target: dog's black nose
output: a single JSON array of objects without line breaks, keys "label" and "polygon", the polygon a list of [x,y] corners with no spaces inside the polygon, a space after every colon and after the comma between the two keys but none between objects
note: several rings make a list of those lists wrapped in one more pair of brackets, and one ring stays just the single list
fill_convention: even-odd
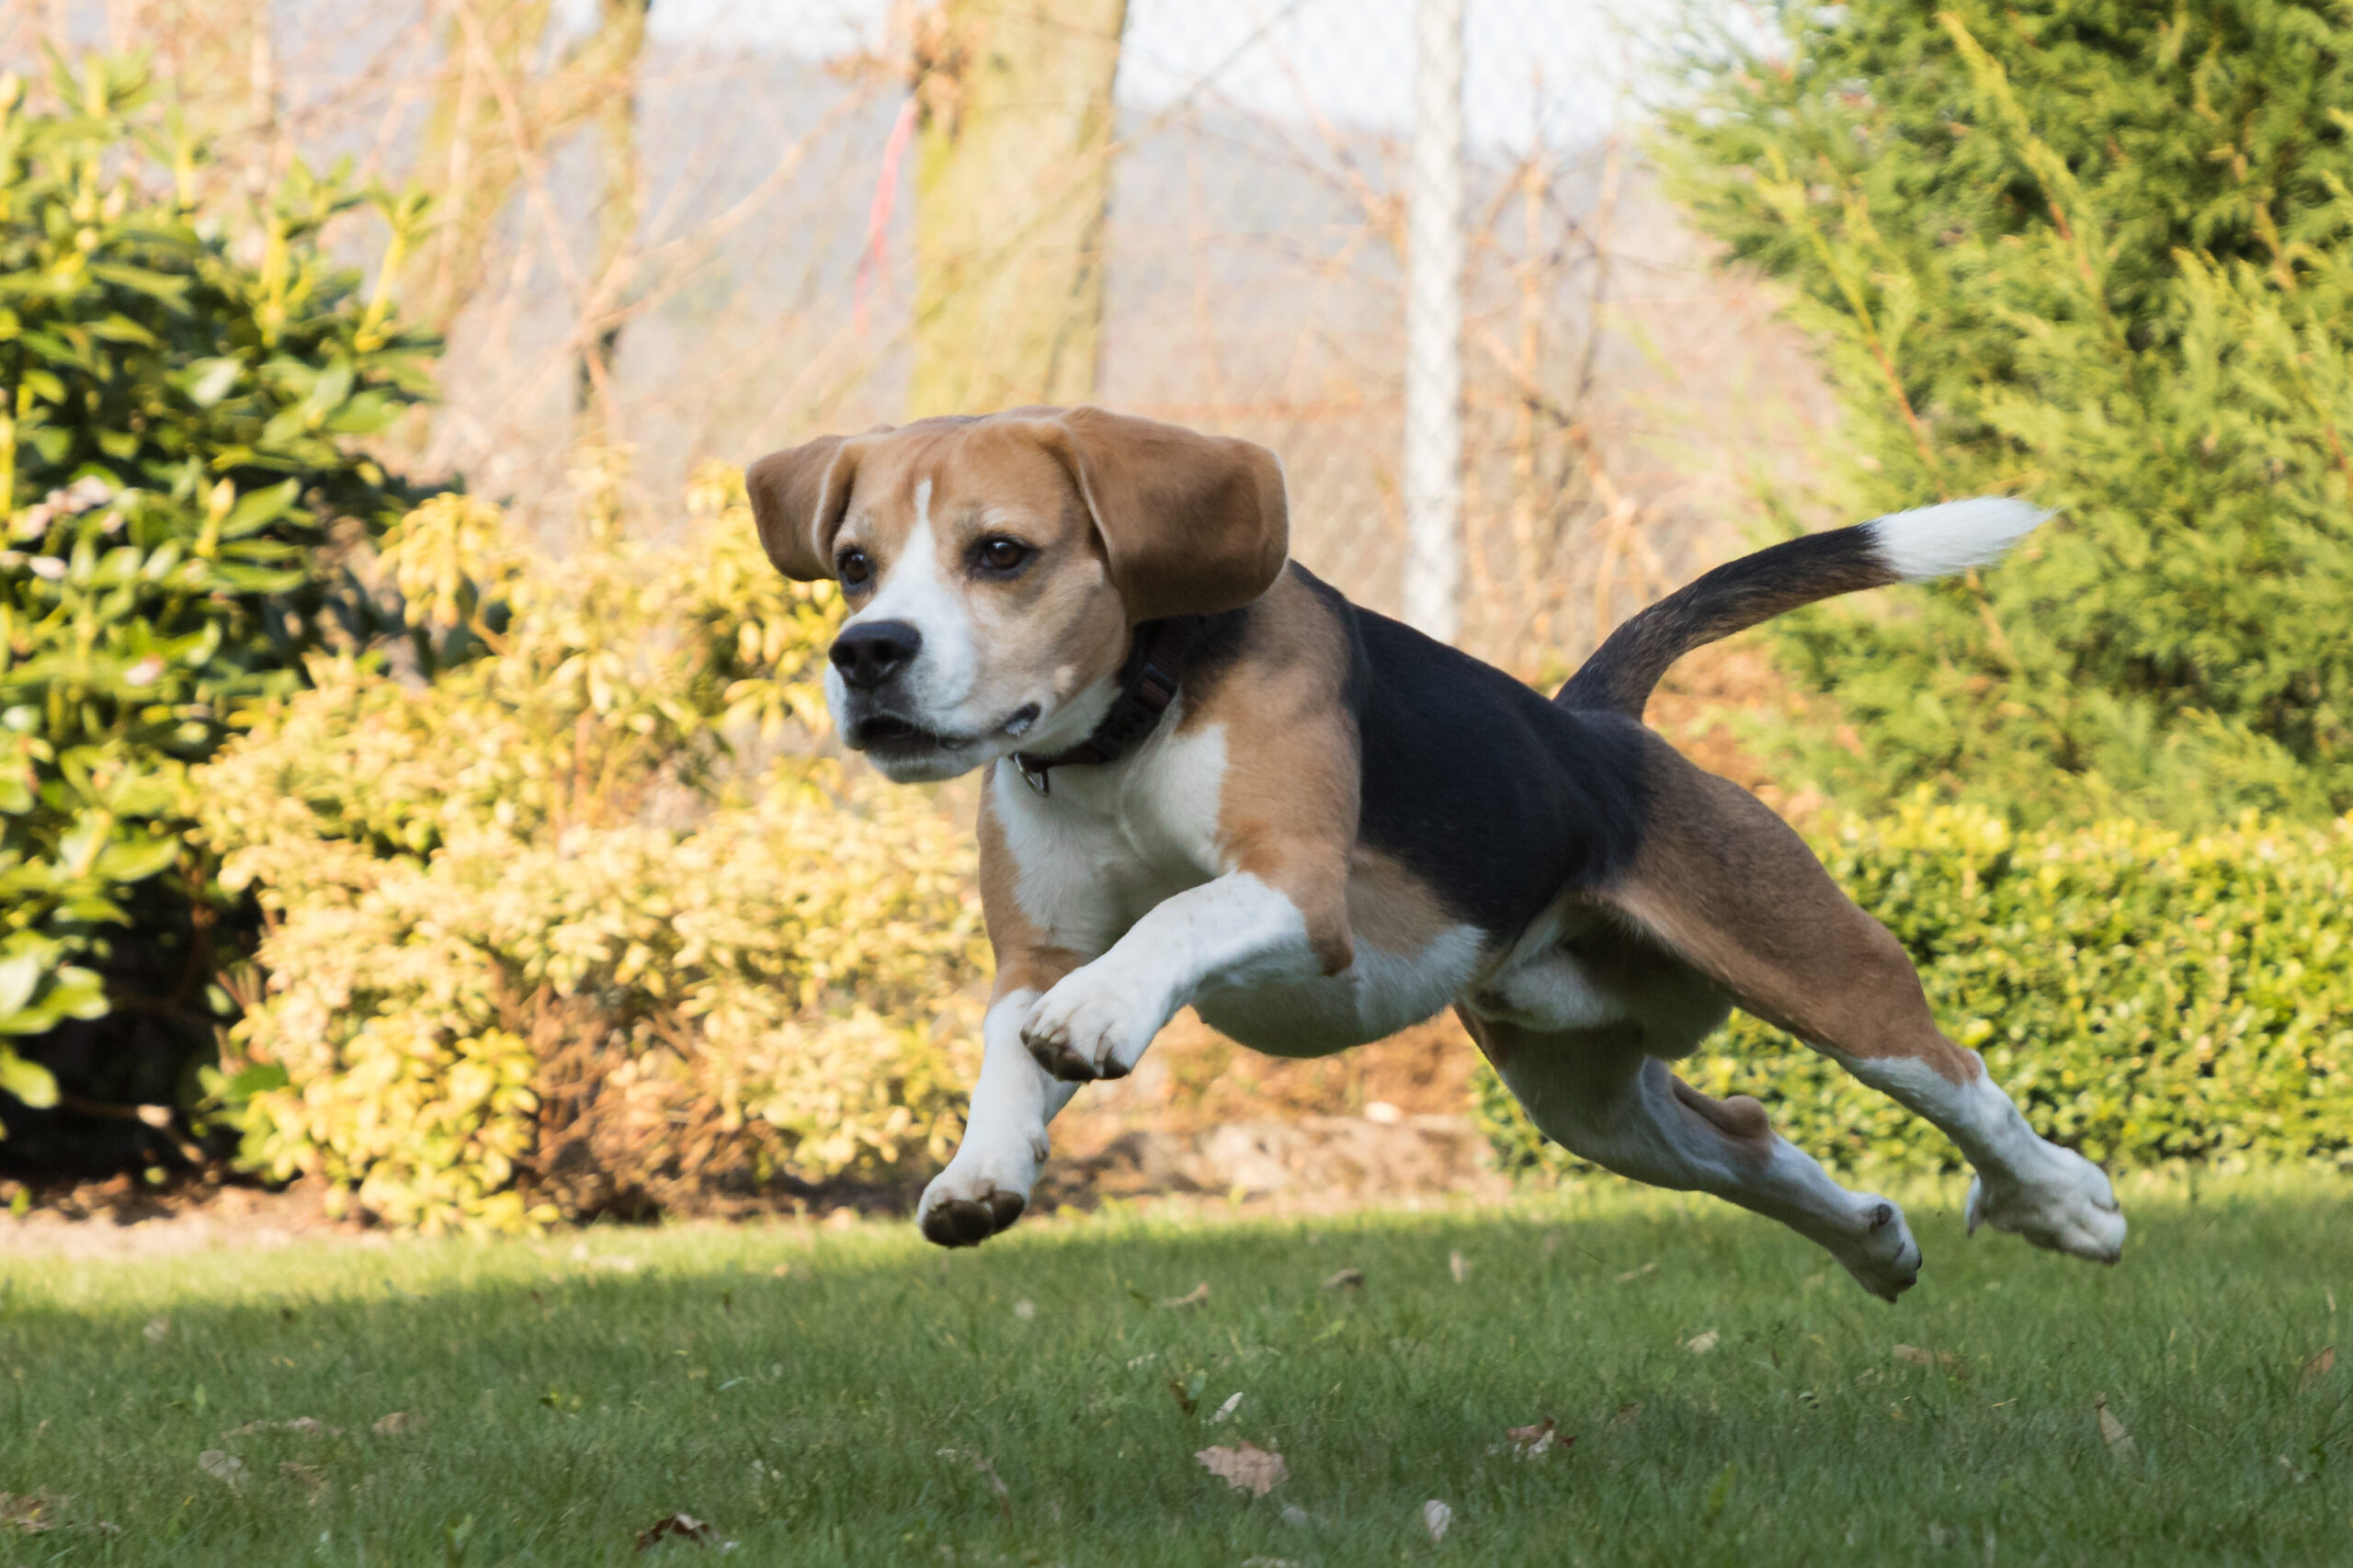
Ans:
[{"label": "dog's black nose", "polygon": [[921,649],[921,635],[913,624],[897,620],[883,620],[853,626],[842,631],[831,647],[829,657],[847,686],[857,689],[871,689],[881,686],[911,663]]}]

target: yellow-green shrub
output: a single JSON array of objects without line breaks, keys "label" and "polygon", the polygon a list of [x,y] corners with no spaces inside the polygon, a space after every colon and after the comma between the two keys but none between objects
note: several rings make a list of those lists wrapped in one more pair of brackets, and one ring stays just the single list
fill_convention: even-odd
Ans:
[{"label": "yellow-green shrub", "polygon": [[447,496],[418,509],[388,537],[381,564],[424,631],[476,638],[485,651],[422,685],[368,659],[315,660],[312,689],[275,704],[199,778],[204,829],[232,884],[254,891],[267,925],[217,1090],[249,1165],[274,1176],[323,1176],[342,1200],[391,1222],[436,1228],[695,1202],[779,1177],[811,1183],[943,1156],[986,965],[968,835],[920,794],[849,782],[834,765],[793,755],[748,775],[731,740],[805,738],[823,719],[811,682],[837,612],[829,588],[788,584],[761,557],[733,475],[699,484],[687,541],[657,549],[597,532],[560,562],[539,556],[484,504]]},{"label": "yellow-green shrub", "polygon": [[[1982,810],[1915,802],[1890,818],[1846,821],[1814,845],[1838,882],[1900,937],[1915,960],[1941,1027],[1977,1051],[2043,1134],[2114,1165],[2245,1158],[2353,1164],[2353,949],[2345,912],[2353,894],[2353,817],[2323,828],[2285,828],[2250,820],[2232,828],[2188,835],[2131,823],[2018,833]],[[1785,1136],[1830,1163],[1846,1167],[1951,1169],[1959,1157],[1941,1135],[1787,1035],[1740,1014],[1679,1072],[1712,1095],[1754,1094]],[[1559,1173],[1577,1163],[1540,1138],[1492,1074],[1481,1073],[1477,1110],[1502,1163],[1514,1171]]]}]

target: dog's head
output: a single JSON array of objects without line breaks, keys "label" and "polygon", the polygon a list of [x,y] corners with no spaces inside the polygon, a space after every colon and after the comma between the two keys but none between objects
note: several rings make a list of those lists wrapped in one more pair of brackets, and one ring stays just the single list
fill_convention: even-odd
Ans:
[{"label": "dog's head", "polygon": [[1232,608],[1256,598],[1275,582],[1288,553],[1287,507],[1279,460],[1255,444],[1091,409],[1028,408],[980,418],[937,418],[855,437],[829,437],[759,460],[745,475],[763,548],[789,577],[838,581],[849,613],[831,650],[826,694],[844,738],[899,782],[951,778],[1020,749],[1045,753],[1077,744],[1100,718],[1139,621]]}]

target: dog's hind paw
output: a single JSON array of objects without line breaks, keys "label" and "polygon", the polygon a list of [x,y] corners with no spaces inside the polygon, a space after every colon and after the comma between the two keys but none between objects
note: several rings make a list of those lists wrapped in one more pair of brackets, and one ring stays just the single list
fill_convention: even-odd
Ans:
[{"label": "dog's hind paw", "polygon": [[1982,1224],[2018,1235],[2038,1246],[2107,1264],[2119,1261],[2128,1229],[2108,1176],[2093,1163],[2072,1151],[2046,1144],[2044,1167],[2027,1178],[1996,1183],[1981,1174],[1972,1180],[1965,1210],[1967,1229],[1972,1233]]},{"label": "dog's hind paw", "polygon": [[1892,1202],[1866,1194],[1862,1233],[1830,1245],[1831,1252],[1865,1290],[1891,1303],[1916,1283],[1923,1256],[1900,1210]]}]

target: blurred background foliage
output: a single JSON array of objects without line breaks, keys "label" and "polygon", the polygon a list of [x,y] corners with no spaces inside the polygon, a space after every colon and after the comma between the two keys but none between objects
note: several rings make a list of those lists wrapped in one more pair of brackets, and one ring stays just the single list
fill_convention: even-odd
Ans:
[{"label": "blurred background foliage", "polygon": [[[222,921],[237,917],[185,835],[192,812],[187,768],[213,753],[246,705],[294,687],[306,653],[371,638],[378,613],[349,573],[352,553],[419,496],[352,448],[426,394],[432,342],[397,328],[381,282],[372,293],[320,247],[323,225],[365,198],[296,164],[244,231],[197,198],[205,153],[136,65],[94,59],[77,72],[57,65],[48,109],[28,109],[21,79],[0,80],[0,495],[7,515],[0,590],[0,1086],[10,1094],[11,1159],[120,1159],[119,1147],[51,1147],[54,1108],[176,1103],[176,1077],[212,1036]],[[120,1118],[134,1145],[165,1131]],[[379,197],[398,233],[415,212]],[[39,1035],[37,1056],[10,1046]]]},{"label": "blurred background foliage", "polygon": [[425,1228],[653,1212],[936,1164],[951,1150],[987,970],[969,834],[926,797],[809,755],[825,717],[816,676],[839,611],[831,585],[789,583],[760,552],[734,471],[699,481],[680,538],[649,546],[598,520],[559,555],[521,540],[496,508],[457,495],[426,502],[383,539],[379,560],[415,623],[445,636],[470,627],[481,651],[425,684],[391,679],[378,656],[316,655],[308,689],[255,711],[248,731],[196,777],[202,846],[221,858],[222,882],[256,899],[266,926],[253,960],[232,980],[244,1009],[208,1082],[246,1166],[273,1178],[324,1177],[337,1207]]}]

